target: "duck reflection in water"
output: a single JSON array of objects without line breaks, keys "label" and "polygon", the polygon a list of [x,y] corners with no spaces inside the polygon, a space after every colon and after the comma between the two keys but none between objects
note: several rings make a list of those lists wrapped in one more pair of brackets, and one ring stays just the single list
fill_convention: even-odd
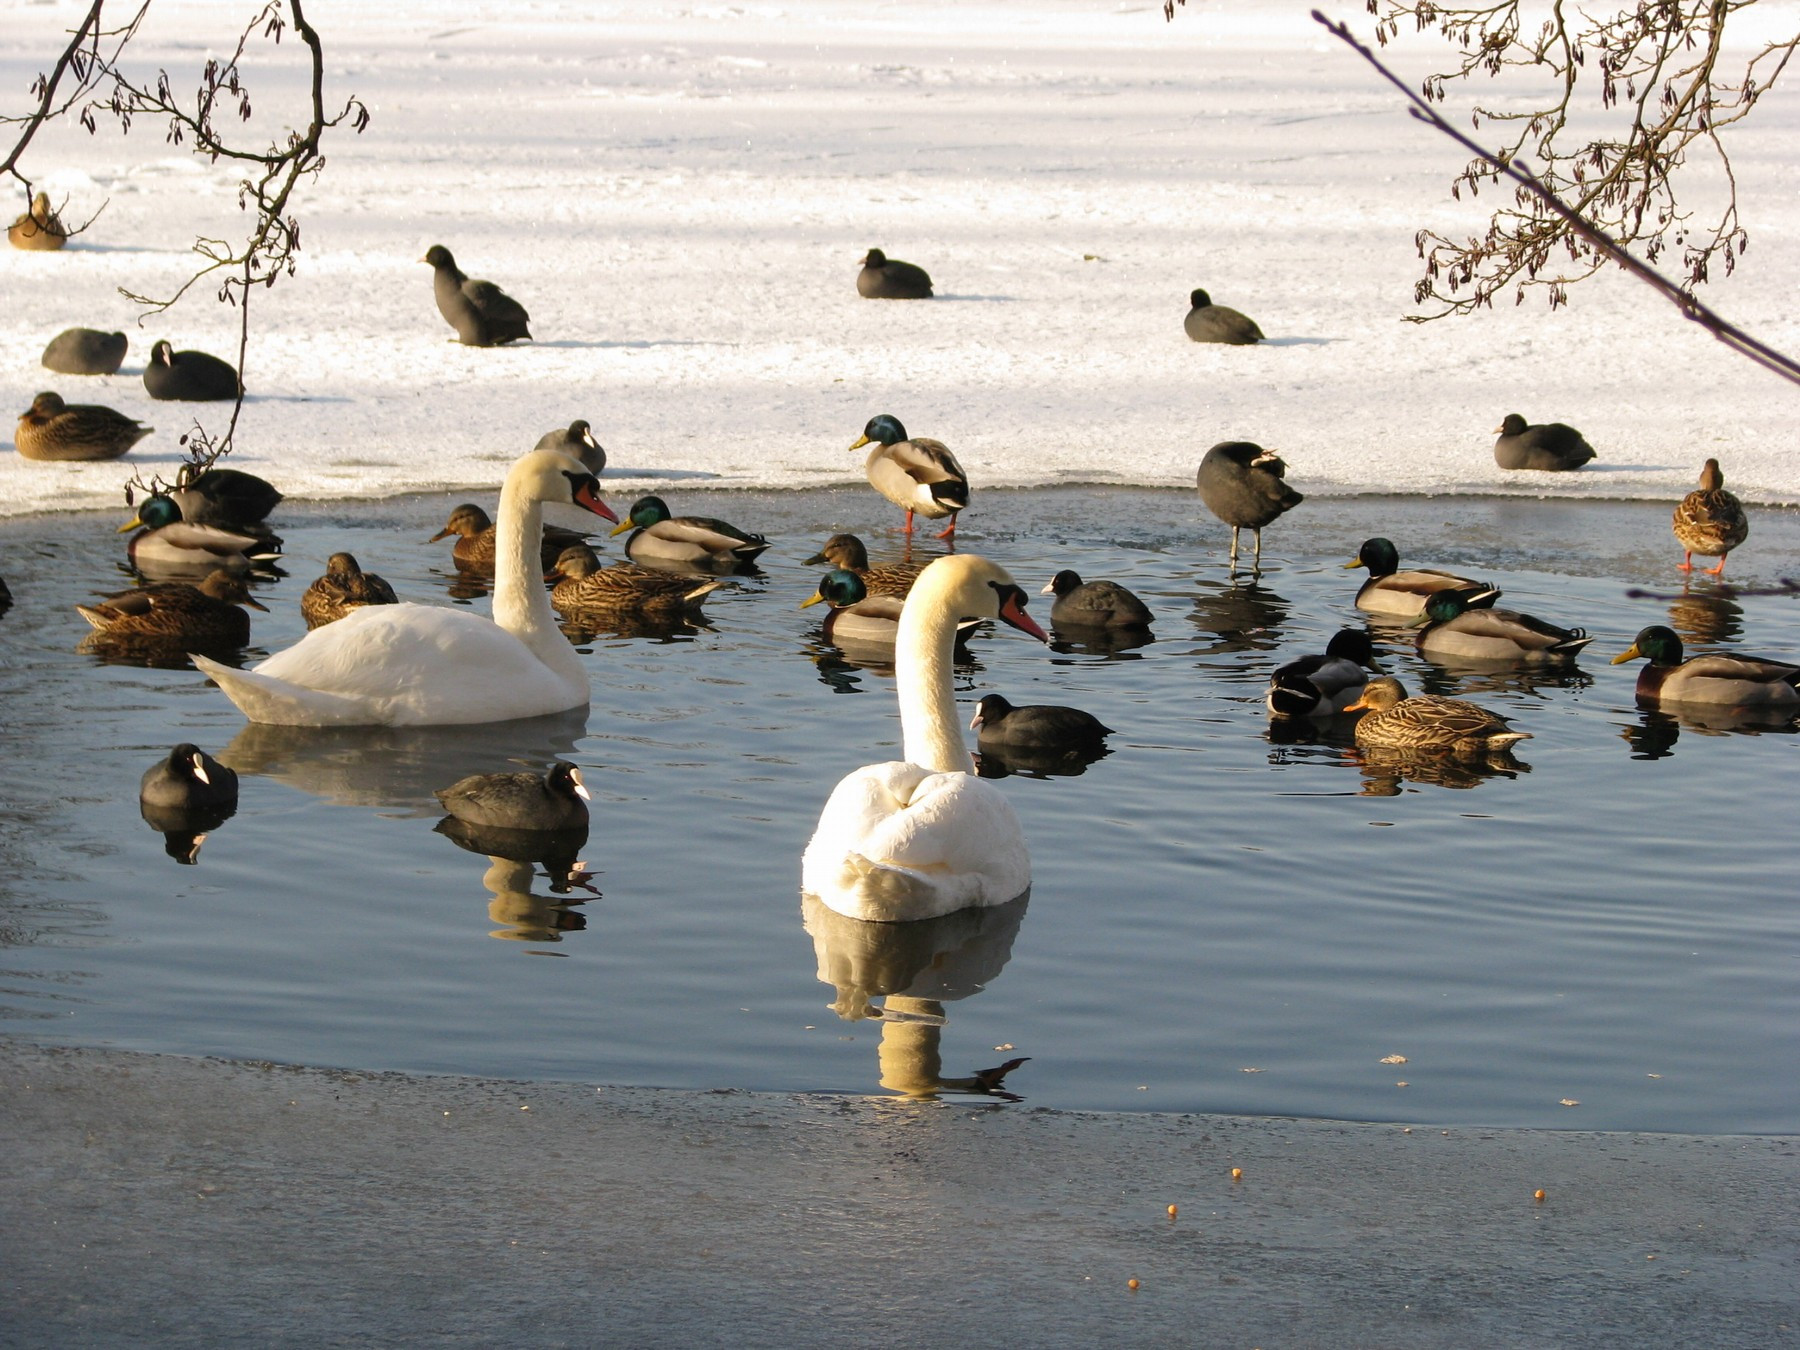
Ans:
[{"label": "duck reflection in water", "polygon": [[437,816],[442,812],[434,791],[469,774],[488,771],[505,762],[540,769],[569,756],[586,733],[587,707],[538,717],[443,727],[307,727],[248,722],[219,754],[220,760],[240,773],[271,778],[334,804],[376,807],[413,816]]},{"label": "duck reflection in water", "polygon": [[1111,749],[1104,742],[1056,747],[987,745],[972,756],[977,776],[988,779],[999,779],[1014,775],[1045,780],[1053,778],[1080,776],[1091,765],[1111,754]]},{"label": "duck reflection in water", "polygon": [[1740,640],[1743,634],[1743,608],[1738,602],[1717,588],[1703,585],[1701,589],[1685,588],[1680,596],[1669,601],[1670,625],[1677,631],[1684,643],[1696,646],[1715,646]]},{"label": "duck reflection in water", "polygon": [[933,919],[899,923],[873,922],[849,918],[828,908],[815,895],[802,895],[802,920],[814,943],[818,979],[836,990],[832,1008],[844,1021],[880,1021],[879,1082],[888,1091],[912,1098],[933,1099],[946,1092],[1021,1099],[1003,1086],[1006,1075],[1026,1061],[1018,1058],[962,1076],[945,1077],[942,1067],[941,1037],[947,1020],[944,1005],[973,996],[997,978],[1006,965],[1029,902],[1028,894],[1003,905],[964,909]]},{"label": "duck reflection in water", "polygon": [[1638,724],[1621,724],[1621,737],[1628,745],[1631,759],[1651,760],[1671,757],[1682,730],[1706,736],[1777,734],[1796,734],[1795,711],[1791,708],[1748,707],[1742,708],[1671,704],[1659,709],[1640,708]]},{"label": "duck reflection in water", "polygon": [[1489,665],[1454,663],[1428,654],[1417,669],[1421,693],[1460,698],[1468,696],[1501,693],[1519,694],[1546,700],[1554,696],[1545,691],[1574,691],[1587,688],[1595,683],[1592,675],[1575,666],[1499,669]]},{"label": "duck reflection in water", "polygon": [[1254,579],[1240,580],[1234,578],[1229,584],[1199,580],[1190,619],[1196,629],[1217,639],[1198,648],[1196,654],[1215,655],[1228,653],[1277,650],[1281,643],[1281,630],[1287,621],[1290,603],[1278,593]]},{"label": "duck reflection in water", "polygon": [[[587,828],[544,831],[475,826],[453,816],[446,816],[433,828],[466,851],[487,856],[490,864],[482,879],[491,895],[488,910],[490,919],[501,926],[488,936],[507,941],[560,942],[564,933],[585,930],[587,919],[573,907],[601,895],[578,853],[588,839]],[[538,895],[532,890],[541,866],[552,894]],[[585,894],[570,897],[577,887]]]},{"label": "duck reflection in water", "polygon": [[1469,758],[1448,754],[1413,753],[1375,747],[1360,747],[1349,752],[1347,760],[1361,771],[1363,783],[1359,796],[1398,796],[1409,783],[1458,790],[1473,789],[1495,779],[1515,779],[1521,774],[1531,772],[1531,766],[1505,750],[1491,752],[1483,758]]}]

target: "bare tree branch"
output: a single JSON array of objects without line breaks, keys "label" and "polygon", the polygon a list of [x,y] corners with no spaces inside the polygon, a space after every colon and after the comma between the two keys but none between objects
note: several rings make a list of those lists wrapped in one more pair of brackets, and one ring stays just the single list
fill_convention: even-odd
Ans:
[{"label": "bare tree branch", "polygon": [[1800,383],[1800,364],[1737,328],[1635,256],[1578,210],[1558,197],[1541,179],[1519,165],[1516,159],[1485,149],[1444,120],[1424,98],[1411,90],[1343,25],[1314,10],[1311,17],[1358,53],[1410,102],[1410,115],[1445,134],[1489,165],[1495,175],[1508,177],[1583,240],[1603,259],[1613,261],[1663,295],[1687,317],[1708,329],[1718,340],[1769,370],[1793,382]]},{"label": "bare tree branch", "polygon": [[[1721,132],[1746,118],[1784,73],[1800,44],[1800,34],[1762,45],[1738,68],[1723,56],[1729,20],[1758,0],[1627,0],[1609,14],[1553,1],[1547,16],[1528,29],[1523,0],[1364,0],[1379,46],[1397,37],[1403,26],[1444,37],[1456,54],[1449,68],[1426,76],[1419,91],[1423,103],[1444,104],[1450,82],[1507,76],[1507,103],[1471,108],[1472,131],[1487,126],[1500,137],[1496,151],[1470,160],[1452,182],[1453,196],[1500,186],[1503,164],[1529,157],[1543,186],[1624,247],[1637,247],[1652,265],[1669,249],[1678,251],[1689,290],[1707,281],[1715,265],[1730,273],[1750,242],[1738,212],[1736,175]],[[1432,308],[1409,318],[1420,322],[1486,307],[1510,287],[1517,303],[1539,288],[1553,309],[1568,301],[1568,288],[1604,267],[1609,256],[1530,193],[1515,188],[1511,200],[1497,205],[1484,235],[1459,238],[1424,229],[1415,238],[1425,273],[1415,288],[1415,303]],[[1723,182],[1722,198],[1705,221],[1697,221],[1692,188],[1683,199],[1676,186],[1696,154],[1716,164]],[[1164,0],[1167,16],[1186,0]]]},{"label": "bare tree branch", "polygon": [[[52,71],[34,84],[37,107],[23,116],[0,118],[0,123],[24,128],[0,167],[30,188],[30,183],[16,165],[44,122],[73,112],[92,134],[101,115],[111,116],[126,134],[140,115],[165,119],[167,140],[208,158],[242,164],[248,175],[239,182],[239,208],[254,213],[251,228],[239,244],[201,236],[193,245],[203,264],[170,295],[156,298],[121,287],[121,293],[144,309],[142,319],[169,310],[203,279],[219,276],[217,298],[239,309],[238,368],[241,382],[248,354],[250,292],[294,273],[302,237],[290,204],[300,182],[323,169],[322,137],[346,122],[358,133],[369,123],[367,107],[353,97],[328,116],[324,96],[324,47],[306,17],[302,0],[265,0],[242,30],[228,59],[208,59],[190,102],[177,96],[167,70],[159,70],[153,83],[140,81],[126,71],[123,59],[153,0],[141,0],[121,28],[105,29],[105,0],[94,1]],[[252,120],[252,101],[238,67],[252,41],[261,38],[278,45],[291,24],[306,48],[310,65],[306,119],[302,129],[288,129],[278,140],[262,146],[234,141],[229,132],[231,113],[243,124]],[[195,469],[204,468],[229,451],[242,409],[241,391],[223,432],[214,437],[198,425],[182,439]],[[74,89],[63,91],[64,76],[73,76]]]}]

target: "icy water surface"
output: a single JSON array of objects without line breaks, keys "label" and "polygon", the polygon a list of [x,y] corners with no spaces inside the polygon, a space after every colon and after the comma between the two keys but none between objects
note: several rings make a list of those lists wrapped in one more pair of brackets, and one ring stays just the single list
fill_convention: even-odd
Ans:
[{"label": "icy water surface", "polygon": [[[859,530],[880,559],[898,549],[897,517],[868,493],[668,493],[676,509],[723,516],[775,538],[764,572],[711,598],[708,628],[662,637],[598,635],[583,644],[595,691],[588,715],[443,731],[323,733],[252,727],[193,671],[106,665],[73,650],[87,629],[72,604],[125,583],[114,522],[85,514],[0,523],[0,568],[17,602],[0,621],[0,688],[8,746],[0,802],[0,1017],[32,1040],[354,1067],[687,1087],[829,1092],[954,1090],[976,1070],[1026,1056],[1005,1085],[1032,1104],[1069,1108],[1220,1111],[1384,1120],[1715,1132],[1800,1130],[1792,729],[1720,729],[1639,712],[1630,667],[1606,664],[1647,623],[1673,623],[1691,642],[1800,657],[1800,602],[1779,597],[1722,598],[1703,581],[1684,599],[1627,598],[1628,586],[1682,590],[1665,506],[1458,498],[1315,500],[1270,530],[1261,580],[1227,575],[1220,529],[1187,493],[1072,489],[983,494],[961,543],[1000,560],[1034,593],[1059,566],[1129,583],[1157,610],[1154,643],[1124,650],[1046,649],[1008,628],[981,632],[958,679],[965,718],[981,692],[1082,706],[1116,729],[1109,754],[1077,776],[1006,778],[1032,846],[1037,881],[1027,903],[924,925],[861,926],[800,903],[799,857],[829,789],[847,770],[897,753],[892,680],[821,646],[806,557],[835,529]],[[1475,697],[1532,733],[1507,774],[1364,766],[1342,737],[1290,745],[1270,736],[1260,697],[1269,671],[1356,619],[1345,559],[1376,533],[1396,538],[1405,562],[1452,567],[1505,585],[1506,604],[1599,634],[1577,672],[1549,679],[1441,672],[1384,632],[1384,663],[1411,687]],[[258,588],[257,649],[285,647],[302,632],[297,598],[331,551],[347,547],[407,598],[451,602],[448,544],[424,545],[456,499],[414,498],[375,506],[282,508],[288,577]],[[439,831],[433,790],[470,771],[542,765],[557,755],[579,764],[595,797],[585,888],[533,865],[467,852]],[[183,867],[139,817],[135,787],[144,768],[183,739],[213,750],[243,773],[241,807]],[[1741,584],[1800,574],[1800,516],[1763,510],[1729,572]],[[893,1021],[840,1018],[887,1002]]]}]

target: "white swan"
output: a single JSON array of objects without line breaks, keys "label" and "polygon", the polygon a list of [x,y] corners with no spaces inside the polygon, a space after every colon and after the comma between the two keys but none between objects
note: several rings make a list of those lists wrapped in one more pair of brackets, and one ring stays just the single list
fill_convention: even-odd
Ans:
[{"label": "white swan", "polygon": [[534,451],[520,458],[506,476],[500,500],[492,619],[451,607],[408,603],[364,607],[310,634],[246,672],[197,655],[191,658],[253,722],[308,726],[423,726],[496,722],[558,712],[587,705],[591,693],[583,663],[559,629],[537,563],[544,501],[572,503],[612,521],[617,519],[599,498],[597,480],[574,458],[556,451]]},{"label": "white swan", "polygon": [[958,620],[965,616],[997,618],[1046,642],[1045,633],[1025,614],[1026,595],[1002,568],[976,555],[941,557],[922,572],[904,606],[895,650],[905,760],[865,766],[844,777],[826,804],[802,863],[802,888],[836,912],[861,920],[904,921],[934,918],[966,907],[1001,904],[1019,897],[1031,883],[1030,862],[1019,821],[1004,794],[992,784],[971,775],[952,693],[952,652]]}]

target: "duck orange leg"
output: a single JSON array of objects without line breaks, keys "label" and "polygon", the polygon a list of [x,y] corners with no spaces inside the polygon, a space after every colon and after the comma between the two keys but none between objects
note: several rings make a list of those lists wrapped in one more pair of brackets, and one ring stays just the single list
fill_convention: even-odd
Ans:
[{"label": "duck orange leg", "polygon": [[910,508],[906,508],[906,516],[904,528],[904,533],[910,538],[914,531],[914,511]]},{"label": "duck orange leg", "polygon": [[1678,565],[1680,570],[1692,572],[1693,568],[1691,550],[1684,552],[1684,561]]},{"label": "duck orange leg", "polygon": [[955,512],[950,515],[950,522],[946,529],[935,536],[937,539],[949,541],[954,547],[954,537],[958,516]]},{"label": "duck orange leg", "polygon": [[1726,555],[1721,555],[1717,566],[1709,569],[1703,569],[1706,574],[1716,576],[1721,576],[1725,566],[1726,560]]}]

